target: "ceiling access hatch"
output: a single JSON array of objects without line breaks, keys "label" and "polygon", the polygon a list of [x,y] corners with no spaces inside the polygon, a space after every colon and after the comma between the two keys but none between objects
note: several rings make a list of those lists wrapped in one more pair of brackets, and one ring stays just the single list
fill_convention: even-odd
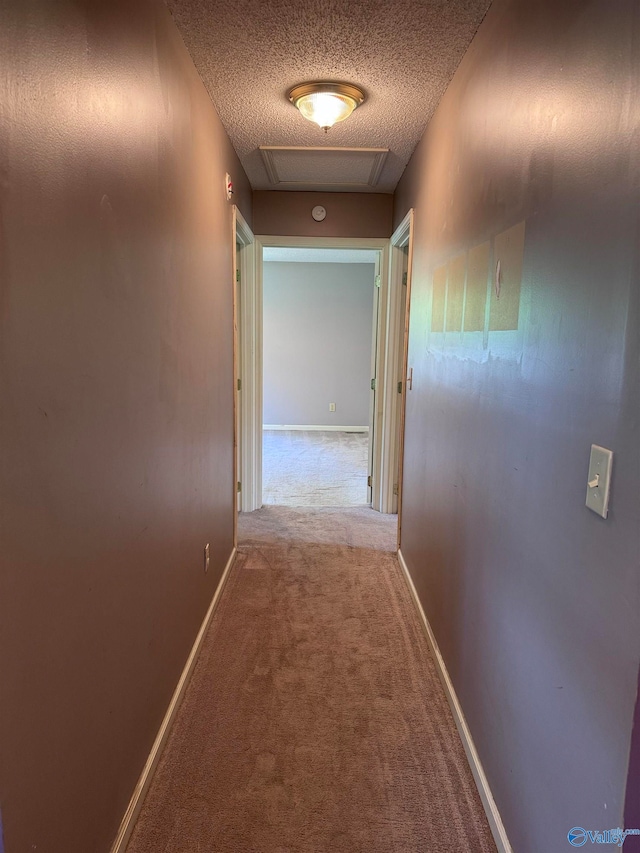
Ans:
[{"label": "ceiling access hatch", "polygon": [[259,146],[263,161],[272,189],[293,190],[358,191],[377,191],[377,184],[389,150],[388,148],[356,148]]}]

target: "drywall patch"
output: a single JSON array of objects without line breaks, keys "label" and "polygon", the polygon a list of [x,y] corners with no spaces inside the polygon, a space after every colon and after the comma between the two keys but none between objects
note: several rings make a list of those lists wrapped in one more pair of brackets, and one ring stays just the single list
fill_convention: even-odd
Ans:
[{"label": "drywall patch", "polygon": [[447,279],[447,266],[442,266],[434,271],[433,282],[432,308],[431,329],[434,332],[443,332],[444,328],[445,312],[445,302]]},{"label": "drywall patch", "polygon": [[[525,221],[522,221],[481,244],[473,246],[467,251],[449,259],[447,263],[435,269],[433,275],[431,317],[431,332],[440,333],[481,332],[518,331],[524,261]],[[493,253],[493,273],[490,268],[490,259]],[[512,348],[513,342],[512,338],[508,344]]]},{"label": "drywall patch", "polygon": [[491,298],[489,331],[504,331],[517,330],[519,326],[519,314],[524,252],[525,230],[525,222],[523,221],[496,236],[494,243],[494,259],[496,266],[496,286],[492,289]]},{"label": "drywall patch", "polygon": [[487,284],[489,269],[490,243],[486,242],[472,248],[469,252],[468,259],[467,280],[464,319],[464,332],[484,331],[487,297]]},{"label": "drywall patch", "polygon": [[449,271],[446,310],[446,323],[445,330],[448,332],[460,332],[462,329],[466,267],[467,258],[465,253],[452,259],[449,263]]}]

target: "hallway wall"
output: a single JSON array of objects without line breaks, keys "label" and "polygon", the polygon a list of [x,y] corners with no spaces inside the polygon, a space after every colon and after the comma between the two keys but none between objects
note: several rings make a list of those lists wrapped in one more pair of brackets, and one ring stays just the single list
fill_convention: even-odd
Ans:
[{"label": "hallway wall", "polygon": [[[251,220],[251,189],[167,10],[160,0],[54,3],[43,0],[10,0],[0,5],[0,447],[4,448],[0,478],[0,800],[7,852],[104,853],[109,849],[232,547],[233,484],[231,207],[224,197],[224,173],[230,171],[244,216]],[[203,547],[211,543],[211,571],[203,572]]]},{"label": "hallway wall", "polygon": [[[513,847],[520,853],[565,849],[568,830],[576,825],[595,830],[621,826],[640,650],[638,560],[640,551],[638,414],[640,410],[638,362],[640,79],[640,9],[634,0],[607,1],[495,0],[401,180],[395,199],[395,224],[415,206],[415,239],[409,365],[413,367],[413,391],[408,393],[402,549],[456,689]],[[603,521],[584,506],[591,443],[614,450],[614,470],[609,519]],[[499,289],[494,275],[501,260]]]},{"label": "hallway wall", "polygon": [[[254,233],[260,235],[369,238],[390,237],[392,232],[393,196],[388,194],[315,192],[257,191],[253,193],[254,221]],[[326,210],[326,219],[317,223],[310,214],[315,205],[323,205]]]}]

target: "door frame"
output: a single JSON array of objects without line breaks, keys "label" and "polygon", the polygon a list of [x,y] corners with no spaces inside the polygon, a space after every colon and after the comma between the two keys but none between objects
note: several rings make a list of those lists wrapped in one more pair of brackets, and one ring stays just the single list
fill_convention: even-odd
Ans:
[{"label": "door frame", "polygon": [[[237,528],[237,515],[238,509],[244,512],[260,508],[262,485],[262,449],[261,445],[262,407],[262,300],[257,298],[256,279],[256,246],[253,232],[235,204],[233,210],[234,363],[234,488],[241,482],[240,499],[234,491],[234,528]],[[236,303],[236,270],[240,276],[240,307]],[[238,406],[238,394],[242,394],[242,407]]]},{"label": "door frame", "polygon": [[367,501],[374,509],[374,477],[377,422],[376,414],[380,393],[378,389],[379,379],[378,371],[379,337],[379,319],[381,303],[381,253],[378,253],[374,265],[373,308],[372,312],[370,366],[371,386],[368,419],[369,440],[368,444],[367,469],[368,478],[367,485]]},{"label": "door frame", "polygon": [[[250,330],[254,341],[255,367],[253,390],[255,397],[253,405],[256,415],[253,428],[259,428],[258,436],[253,436],[253,446],[260,449],[256,451],[256,466],[259,460],[260,483],[254,482],[256,499],[254,509],[262,505],[261,482],[262,457],[262,313],[263,273],[263,247],[306,248],[331,248],[372,249],[380,252],[380,301],[378,323],[378,343],[376,359],[376,377],[383,377],[386,385],[386,369],[388,332],[387,327],[389,292],[389,238],[301,237],[265,235],[256,235],[254,243],[255,258],[254,301],[256,308],[253,317],[254,327]],[[384,498],[387,481],[392,474],[384,469],[387,460],[383,458],[383,446],[388,439],[384,433],[385,415],[385,402],[389,394],[384,386],[376,396],[376,404],[373,441],[372,508],[382,512],[392,512]],[[245,396],[244,401],[246,407],[247,400]]]},{"label": "door frame", "polygon": [[[385,435],[388,441],[384,451],[388,454],[384,471],[393,472],[393,479],[386,483],[386,504],[398,510],[398,549],[400,545],[402,520],[402,494],[407,377],[410,309],[413,256],[413,234],[414,212],[413,207],[407,213],[390,238],[389,337],[387,348],[389,356],[387,366],[389,372],[385,380],[385,389],[390,394],[385,411],[388,419],[385,425]],[[403,292],[403,250],[408,247],[406,293],[404,297],[404,311],[402,311]],[[397,394],[399,389],[401,394],[400,419],[398,424]],[[398,484],[394,496],[394,482]],[[398,386],[398,376],[403,377]]]}]

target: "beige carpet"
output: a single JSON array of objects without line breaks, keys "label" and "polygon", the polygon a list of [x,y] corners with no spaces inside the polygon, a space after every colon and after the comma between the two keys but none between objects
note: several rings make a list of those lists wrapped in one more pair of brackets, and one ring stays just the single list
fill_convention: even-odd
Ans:
[{"label": "beige carpet", "polygon": [[289,431],[263,430],[263,503],[269,505],[302,506],[355,506],[367,504],[368,449],[369,439],[368,433],[300,430]]},{"label": "beige carpet", "polygon": [[195,672],[131,841],[127,853],[436,853],[496,851],[453,721],[394,553],[396,519],[367,509],[301,509],[266,507],[240,518],[241,549],[206,638]]}]

